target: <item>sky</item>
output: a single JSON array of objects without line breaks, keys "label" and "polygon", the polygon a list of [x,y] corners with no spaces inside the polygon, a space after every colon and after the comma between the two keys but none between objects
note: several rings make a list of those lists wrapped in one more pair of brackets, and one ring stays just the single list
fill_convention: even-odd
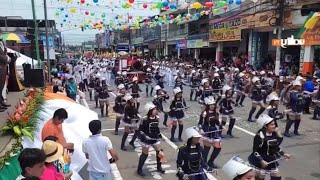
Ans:
[{"label": "sky", "polygon": [[[128,12],[134,18],[140,16],[144,17],[151,16],[158,14],[160,12],[157,10],[143,9],[141,4],[145,3],[149,4],[152,2],[159,2],[155,0],[135,0],[134,6],[128,9],[118,8],[112,11],[110,7],[122,7],[120,6],[128,1],[126,0],[84,0],[87,5],[80,6],[77,2],[81,0],[47,0],[48,14],[48,19],[52,19],[56,21],[58,29],[62,32],[66,44],[80,44],[84,41],[90,40],[94,40],[95,34],[99,32],[98,30],[89,30],[81,31],[81,28],[78,27],[85,21],[98,21],[102,19],[100,16],[105,13],[105,21],[110,21],[110,19],[114,19],[117,15],[121,17],[127,17]],[[1,5],[6,4],[6,6],[0,6],[0,16],[20,16],[26,19],[32,19],[32,11],[31,0],[0,0]],[[43,0],[35,0],[36,14],[37,19],[44,19],[44,13]],[[95,12],[95,15],[88,18],[83,15],[87,10],[90,14]],[[70,14],[70,9],[74,9],[77,13]],[[98,1],[98,3],[93,3],[93,1]],[[65,10],[61,12],[61,8]],[[65,18],[67,13],[68,18]],[[58,12],[59,16],[56,16]],[[61,22],[63,25],[61,28]]]}]

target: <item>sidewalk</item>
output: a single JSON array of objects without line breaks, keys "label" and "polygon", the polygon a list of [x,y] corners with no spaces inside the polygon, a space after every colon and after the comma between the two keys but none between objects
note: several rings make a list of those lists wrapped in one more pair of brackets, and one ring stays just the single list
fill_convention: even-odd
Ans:
[{"label": "sidewalk", "polygon": [[[9,92],[8,96],[7,97],[7,103],[11,105],[5,112],[1,112],[0,115],[0,127],[1,127],[6,124],[6,121],[8,117],[8,112],[11,114],[15,112],[15,106],[18,102],[20,98],[21,100],[23,97],[23,91],[19,92]],[[13,136],[7,135],[0,135],[0,157],[4,155],[5,152],[11,148],[11,141],[13,138]]]}]

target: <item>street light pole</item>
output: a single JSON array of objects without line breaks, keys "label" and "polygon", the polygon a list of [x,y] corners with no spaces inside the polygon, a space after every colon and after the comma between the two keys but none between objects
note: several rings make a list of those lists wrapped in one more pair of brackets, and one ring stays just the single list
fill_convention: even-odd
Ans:
[{"label": "street light pole", "polygon": [[[277,39],[279,39],[279,41],[282,37],[283,19],[284,15],[284,0],[278,0],[277,11],[276,27],[277,33]],[[280,71],[281,53],[281,46],[278,46],[276,49],[276,55],[275,68],[275,72],[276,76],[279,76]]]},{"label": "street light pole", "polygon": [[50,84],[51,81],[51,66],[49,52],[49,46],[48,31],[48,26],[47,11],[47,0],[44,0],[44,7],[45,23],[45,27],[46,43],[47,58],[48,70],[48,80]]},{"label": "street light pole", "polygon": [[39,44],[38,33],[38,26],[36,18],[35,7],[35,5],[34,0],[31,0],[32,8],[33,17],[34,25],[34,31],[35,29],[34,33],[35,39],[34,38],[36,49],[36,56],[38,63],[38,68],[40,68],[41,67],[40,56]]}]

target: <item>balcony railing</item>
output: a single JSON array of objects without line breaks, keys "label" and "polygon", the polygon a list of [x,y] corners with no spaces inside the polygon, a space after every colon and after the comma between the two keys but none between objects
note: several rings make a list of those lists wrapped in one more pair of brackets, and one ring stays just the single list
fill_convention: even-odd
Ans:
[{"label": "balcony railing", "polygon": [[183,36],[188,34],[188,29],[186,28],[182,29],[172,30],[169,30],[168,37],[169,38],[175,37],[178,36]]}]

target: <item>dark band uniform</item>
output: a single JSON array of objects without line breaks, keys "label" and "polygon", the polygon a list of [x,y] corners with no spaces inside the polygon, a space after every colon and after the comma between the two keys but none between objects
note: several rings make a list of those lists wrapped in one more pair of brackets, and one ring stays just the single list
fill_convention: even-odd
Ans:
[{"label": "dark band uniform", "polygon": [[159,141],[162,137],[159,127],[159,118],[158,116],[154,118],[149,117],[145,117],[139,127],[140,133],[140,138],[142,145],[146,146],[150,146],[155,145],[160,143],[160,141]]}]

